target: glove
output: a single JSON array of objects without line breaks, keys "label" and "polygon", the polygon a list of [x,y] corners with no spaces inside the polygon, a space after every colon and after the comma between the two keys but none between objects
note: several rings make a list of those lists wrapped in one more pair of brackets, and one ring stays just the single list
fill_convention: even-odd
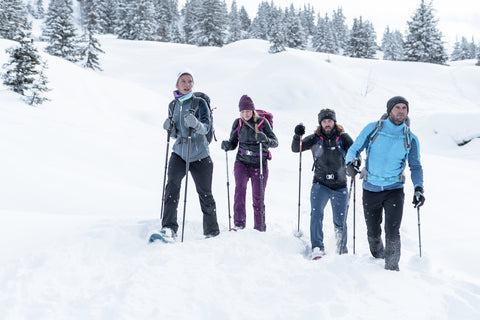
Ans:
[{"label": "glove", "polygon": [[302,124],[298,124],[295,128],[294,130],[296,135],[303,136],[305,133],[305,126]]},{"label": "glove", "polygon": [[413,200],[414,208],[418,208],[421,207],[424,203],[425,202],[424,191],[422,187],[419,186],[415,188],[415,192],[413,198]]},{"label": "glove", "polygon": [[184,120],[185,126],[190,127],[195,129],[198,126],[199,122],[197,118],[191,113],[189,113],[185,115]]},{"label": "glove", "polygon": [[226,151],[231,150],[231,142],[229,140],[225,140],[223,141],[222,141],[221,145],[221,149],[225,150]]},{"label": "glove", "polygon": [[177,133],[176,130],[174,121],[169,118],[167,118],[164,123],[163,126],[163,127],[170,135],[170,136],[175,138]]},{"label": "glove", "polygon": [[173,119],[172,121],[170,118],[168,118],[164,121],[163,126],[163,128],[167,131],[171,131],[174,125]]},{"label": "glove", "polygon": [[352,177],[352,178],[356,176],[356,174],[360,173],[361,160],[358,158],[356,158],[351,161],[352,162],[347,163],[346,169],[347,173],[348,176]]},{"label": "glove", "polygon": [[268,139],[266,135],[262,132],[258,132],[257,134],[256,132],[256,138],[257,142],[258,142],[263,144],[268,142]]}]

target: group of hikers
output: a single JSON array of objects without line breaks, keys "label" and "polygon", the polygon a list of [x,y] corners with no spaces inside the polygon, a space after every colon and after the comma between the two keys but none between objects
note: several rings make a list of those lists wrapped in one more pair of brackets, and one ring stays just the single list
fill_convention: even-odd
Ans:
[{"label": "group of hikers", "polygon": [[[311,215],[310,224],[311,256],[313,260],[325,255],[323,228],[324,207],[331,202],[336,242],[336,254],[348,254],[346,217],[348,208],[349,192],[347,188],[347,175],[353,182],[358,173],[363,180],[363,208],[367,231],[368,244],[373,257],[385,260],[385,269],[398,271],[401,250],[400,227],[403,213],[405,176],[404,171],[408,162],[414,187],[413,203],[416,208],[422,206],[425,200],[423,185],[423,172],[421,164],[418,138],[409,130],[409,102],[399,95],[388,100],[386,112],[382,118],[365,126],[354,142],[337,121],[335,110],[324,108],[318,114],[318,126],[313,134],[305,136],[305,125],[299,124],[295,127],[291,147],[292,152],[311,150],[314,162],[314,175],[310,193]],[[167,182],[164,191],[161,235],[165,237],[175,238],[178,231],[177,213],[181,184],[188,170],[193,178],[199,198],[203,217],[203,232],[206,237],[215,237],[220,233],[216,213],[216,205],[212,192],[212,182],[213,164],[209,154],[209,143],[206,136],[212,125],[209,107],[206,101],[193,95],[194,78],[191,70],[184,70],[177,75],[174,99],[170,104],[169,115],[163,126],[169,136],[176,139],[168,164]],[[234,206],[234,225],[236,229],[246,228],[246,195],[247,183],[251,179],[254,216],[254,229],[262,232],[266,231],[264,196],[268,178],[268,148],[278,147],[278,141],[269,122],[256,111],[254,101],[247,95],[243,95],[238,102],[240,117],[234,120],[229,138],[221,142],[221,148],[226,151],[237,150],[234,168],[235,185]],[[361,153],[366,150],[365,166],[361,171]],[[385,245],[383,244],[381,225],[384,217]]]}]

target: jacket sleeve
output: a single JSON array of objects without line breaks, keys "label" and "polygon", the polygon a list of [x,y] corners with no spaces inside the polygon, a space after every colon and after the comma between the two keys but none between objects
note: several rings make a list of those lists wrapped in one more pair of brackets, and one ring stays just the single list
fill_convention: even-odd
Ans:
[{"label": "jacket sleeve", "polygon": [[[315,134],[313,134],[306,136],[302,141],[302,152],[306,150],[308,150],[316,143]],[[301,152],[300,151],[300,136],[295,134],[293,137],[291,147],[292,152],[297,153]]]},{"label": "jacket sleeve", "polygon": [[415,188],[419,186],[423,188],[423,170],[420,159],[420,149],[418,139],[414,134],[411,134],[412,138],[411,149],[408,156],[408,162],[411,173],[411,178]]},{"label": "jacket sleeve", "polygon": [[229,140],[231,144],[231,149],[229,150],[233,150],[237,148],[238,144],[238,133],[237,131],[240,119],[241,118],[236,118],[238,119],[234,120],[231,131]]},{"label": "jacket sleeve", "polygon": [[198,119],[201,123],[202,124],[196,131],[197,134],[200,134],[205,135],[209,130],[211,126],[210,115],[210,111],[208,110],[208,106],[206,102],[202,99],[200,98],[196,98],[199,99],[198,114]]},{"label": "jacket sleeve", "polygon": [[268,139],[267,145],[265,145],[269,148],[276,148],[278,145],[278,140],[272,129],[268,120],[264,119],[263,126],[263,131],[267,137]]},{"label": "jacket sleeve", "polygon": [[376,122],[371,122],[373,123],[368,124],[360,133],[359,135],[353,143],[349,148],[347,154],[345,158],[345,163],[347,164],[352,161],[353,161],[353,159],[358,157],[363,150],[367,147],[369,141],[369,137],[375,128],[376,124]]},{"label": "jacket sleeve", "polygon": [[349,152],[348,151],[350,147],[353,143],[353,142],[352,138],[346,133],[343,133],[341,136],[342,142],[345,152]]}]

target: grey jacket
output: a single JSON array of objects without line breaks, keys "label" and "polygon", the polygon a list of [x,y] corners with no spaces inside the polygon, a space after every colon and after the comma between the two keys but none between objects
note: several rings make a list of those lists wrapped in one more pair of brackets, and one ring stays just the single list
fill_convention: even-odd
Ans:
[{"label": "grey jacket", "polygon": [[[198,130],[192,129],[192,136],[189,162],[194,162],[205,158],[209,156],[209,144],[205,135],[208,131],[211,125],[209,111],[206,102],[199,97],[200,101],[198,109],[198,120],[202,123],[197,129]],[[174,123],[176,134],[176,140],[173,148],[173,152],[180,156],[185,161],[187,161],[188,139],[189,127],[186,126],[184,122],[184,118],[190,111],[193,101],[193,97],[182,102],[177,99],[176,98],[172,119]]]}]

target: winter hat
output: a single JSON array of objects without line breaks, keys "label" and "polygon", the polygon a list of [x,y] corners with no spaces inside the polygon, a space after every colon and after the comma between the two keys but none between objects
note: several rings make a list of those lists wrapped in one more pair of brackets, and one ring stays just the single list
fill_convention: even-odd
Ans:
[{"label": "winter hat", "polygon": [[388,100],[387,105],[387,114],[389,115],[394,106],[400,103],[402,103],[406,105],[407,107],[407,114],[409,110],[409,104],[407,100],[404,97],[400,96],[395,96]]},{"label": "winter hat", "polygon": [[253,102],[251,98],[247,95],[243,95],[240,99],[239,104],[239,111],[248,110],[255,110],[255,107]]},{"label": "winter hat", "polygon": [[320,125],[323,119],[330,119],[336,122],[336,115],[334,110],[326,108],[327,109],[322,109],[318,115],[318,121]]},{"label": "winter hat", "polygon": [[185,74],[188,74],[192,76],[192,80],[194,77],[194,76],[191,70],[189,69],[184,69],[180,70],[177,74],[176,80],[176,84],[177,86],[180,77]]}]

